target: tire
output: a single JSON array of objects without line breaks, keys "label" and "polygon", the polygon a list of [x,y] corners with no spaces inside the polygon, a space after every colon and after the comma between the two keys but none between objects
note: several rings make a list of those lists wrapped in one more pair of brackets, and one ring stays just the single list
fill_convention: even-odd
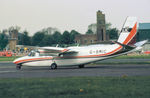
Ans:
[{"label": "tire", "polygon": [[21,65],[16,65],[16,69],[19,70],[21,69]]},{"label": "tire", "polygon": [[84,65],[79,65],[78,67],[80,68],[84,68]]},{"label": "tire", "polygon": [[57,64],[56,63],[52,63],[51,65],[51,69],[57,69]]}]

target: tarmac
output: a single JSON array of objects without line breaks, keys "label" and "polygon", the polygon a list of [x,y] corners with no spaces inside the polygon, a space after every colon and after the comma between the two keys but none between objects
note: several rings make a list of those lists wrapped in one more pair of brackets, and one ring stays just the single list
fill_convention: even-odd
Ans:
[{"label": "tarmac", "polygon": [[[80,77],[84,76],[88,77],[88,76],[92,77],[97,76],[103,76],[120,77],[125,75],[128,76],[150,76],[150,64],[115,64],[112,63],[115,62],[117,61],[113,59],[111,60],[103,61],[106,62],[113,62],[111,63],[113,64],[102,64],[86,65],[85,68],[78,68],[78,66],[60,67],[58,65],[58,69],[54,70],[51,70],[49,66],[47,67],[32,67],[22,66],[22,69],[20,70],[16,70],[16,65],[11,62],[0,62],[0,78],[41,78],[50,77],[48,78],[57,77],[76,77],[80,76]],[[150,61],[150,59],[140,59],[142,60],[137,59],[137,62],[148,61]],[[136,60],[131,60],[134,61]],[[129,61],[128,59],[127,61]],[[123,62],[122,60],[121,62]],[[126,63],[126,60],[125,61]]]}]

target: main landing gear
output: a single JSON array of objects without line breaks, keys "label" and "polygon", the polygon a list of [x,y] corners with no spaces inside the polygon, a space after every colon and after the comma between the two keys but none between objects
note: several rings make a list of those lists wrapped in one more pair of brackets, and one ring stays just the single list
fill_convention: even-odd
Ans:
[{"label": "main landing gear", "polygon": [[80,68],[84,68],[84,65],[79,65],[78,67]]},{"label": "main landing gear", "polygon": [[16,69],[19,70],[20,70],[22,65],[21,64],[17,64],[19,65],[16,65]]},{"label": "main landing gear", "polygon": [[51,69],[57,69],[57,64],[56,63],[52,63],[51,65]]}]

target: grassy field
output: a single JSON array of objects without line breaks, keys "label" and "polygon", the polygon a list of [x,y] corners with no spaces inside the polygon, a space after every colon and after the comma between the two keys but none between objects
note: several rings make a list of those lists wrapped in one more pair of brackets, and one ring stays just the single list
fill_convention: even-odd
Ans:
[{"label": "grassy field", "polygon": [[0,98],[150,98],[150,76],[146,77],[128,77],[124,75],[125,76],[117,77],[78,77],[58,78],[38,78],[30,79],[32,78],[26,79],[28,78],[22,79],[0,79]]},{"label": "grassy field", "polygon": [[20,56],[14,56],[10,57],[0,57],[0,61],[12,61],[19,57]]},{"label": "grassy field", "polygon": [[115,57],[115,59],[150,59],[150,55],[125,55],[121,56]]}]

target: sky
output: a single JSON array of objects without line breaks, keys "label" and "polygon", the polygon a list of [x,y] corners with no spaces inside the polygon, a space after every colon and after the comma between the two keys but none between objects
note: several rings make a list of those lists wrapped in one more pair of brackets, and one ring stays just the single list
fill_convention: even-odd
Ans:
[{"label": "sky", "polygon": [[70,31],[74,29],[75,30],[83,34],[87,31],[88,27],[91,23],[96,23],[96,13],[99,9],[100,10],[104,13],[106,17],[106,21],[111,23],[112,27],[116,27],[120,30],[127,16],[135,16],[138,18],[138,22],[142,23],[143,22],[150,22],[150,0],[0,0],[0,31],[4,30],[2,29],[7,29],[12,26],[19,26],[21,27],[21,31],[27,30],[31,36],[32,35],[36,32],[39,31],[44,28],[51,27],[58,28],[62,33],[66,30]]}]

